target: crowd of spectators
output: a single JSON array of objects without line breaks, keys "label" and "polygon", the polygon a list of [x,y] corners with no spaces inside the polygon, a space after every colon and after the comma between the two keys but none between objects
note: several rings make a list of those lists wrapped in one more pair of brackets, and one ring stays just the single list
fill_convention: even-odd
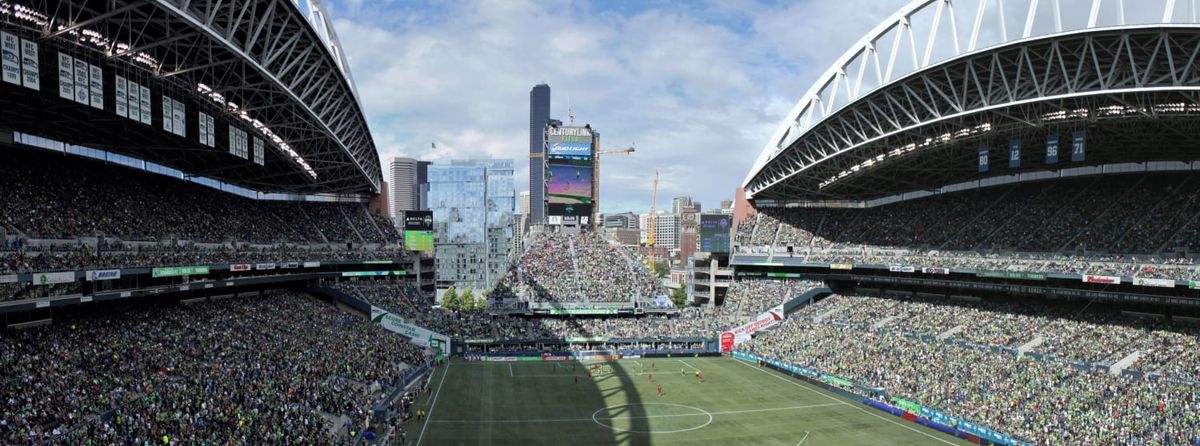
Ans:
[{"label": "crowd of spectators", "polygon": [[0,169],[0,233],[21,234],[28,238],[59,239],[101,235],[129,240],[159,240],[178,239],[208,242],[303,243],[354,242],[400,243],[401,237],[392,224],[381,225],[369,215],[365,204],[273,201],[249,199],[178,179],[88,159],[24,150],[7,150]]},{"label": "crowd of spectators", "polygon": [[[1200,194],[1194,186],[1196,175],[1167,173],[1151,175],[1118,175],[1026,183],[936,195],[868,208],[765,208],[738,227],[736,238],[742,253],[791,252],[817,262],[840,258],[851,263],[871,263],[870,255],[890,263],[903,262],[919,266],[954,267],[983,263],[1000,270],[1011,266],[1044,272],[1103,273],[1106,267],[1131,275],[1165,276],[1164,268],[1181,280],[1200,277],[1189,259],[1178,259],[1174,253],[1200,251],[1200,218]],[[880,253],[900,251],[916,260],[897,259]]]},{"label": "crowd of spectators", "polygon": [[621,302],[650,301],[664,293],[661,285],[648,269],[622,248],[607,241],[594,232],[570,235],[553,232],[531,234],[514,268],[508,272],[493,291],[509,298],[533,302]]},{"label": "crowd of spectators", "polygon": [[724,308],[735,314],[753,314],[764,311],[776,305],[784,303],[788,300],[797,297],[814,288],[821,286],[819,282],[804,280],[747,279],[731,282],[722,304]]},{"label": "crowd of spectators", "polygon": [[[886,297],[833,296],[793,314],[779,329],[758,336],[740,349],[846,379],[863,386],[846,390],[881,389],[889,396],[907,399],[1039,445],[1194,444],[1200,432],[1200,361],[1195,360],[1197,329],[1167,322],[1088,313],[1067,307],[1036,311],[1035,307],[1018,303],[993,303]],[[1138,349],[1150,356],[1132,364],[1130,370],[1150,373],[1109,373],[1106,368],[1081,367],[1061,359],[1107,363]],[[1039,336],[1057,341],[1031,351],[1055,354],[1038,360],[1016,354],[1014,348],[990,348],[997,345],[1013,347]],[[935,335],[961,325],[961,330],[942,341]]]},{"label": "crowd of spectators", "polygon": [[5,404],[0,420],[0,443],[17,445],[28,444],[96,445],[105,444],[354,444],[350,431],[360,432],[370,409],[383,393],[400,384],[406,371],[429,360],[428,355],[403,338],[381,330],[362,316],[353,316],[308,296],[287,292],[274,292],[261,296],[225,299],[186,305],[165,305],[119,312],[60,318],[52,325],[0,333],[0,398]]}]

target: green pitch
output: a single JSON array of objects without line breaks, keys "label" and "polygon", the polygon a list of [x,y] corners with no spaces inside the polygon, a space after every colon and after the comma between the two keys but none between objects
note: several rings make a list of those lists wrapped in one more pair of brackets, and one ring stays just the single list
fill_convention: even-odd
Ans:
[{"label": "green pitch", "polygon": [[[405,422],[409,445],[569,445],[784,445],[788,446],[841,445],[969,445],[965,441],[934,431],[836,396],[795,379],[730,358],[630,359],[606,363],[606,371],[593,379],[588,378],[589,365],[571,363],[518,362],[512,363],[472,363],[457,361],[434,372],[429,393],[419,397],[416,407],[428,411],[427,419]],[[705,381],[697,384],[694,371],[701,370]],[[659,384],[665,395],[657,395]]]}]

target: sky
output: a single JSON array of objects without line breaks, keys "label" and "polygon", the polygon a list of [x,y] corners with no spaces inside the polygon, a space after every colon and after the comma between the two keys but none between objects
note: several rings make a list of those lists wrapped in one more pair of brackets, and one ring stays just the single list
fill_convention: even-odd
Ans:
[{"label": "sky", "polygon": [[528,189],[528,93],[535,84],[546,83],[552,87],[551,117],[567,121],[569,108],[577,125],[590,124],[601,134],[601,150],[637,147],[634,154],[601,157],[601,212],[644,211],[649,208],[654,171],[660,172],[658,208],[670,207],[670,198],[689,194],[709,209],[732,197],[779,123],[818,77],[859,38],[907,2],[900,0],[799,0],[772,2],[751,0],[597,1],[544,0],[446,1],[332,0],[325,2],[346,53],[382,163],[401,155],[435,162],[469,158],[514,158],[517,193]]}]

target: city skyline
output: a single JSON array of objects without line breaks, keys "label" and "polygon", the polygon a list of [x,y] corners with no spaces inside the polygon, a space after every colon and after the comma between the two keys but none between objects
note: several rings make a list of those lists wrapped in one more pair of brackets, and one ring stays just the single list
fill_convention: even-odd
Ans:
[{"label": "city skyline", "polygon": [[[549,117],[568,123],[574,114],[574,125],[590,124],[604,130],[601,150],[637,146],[636,154],[602,158],[600,213],[649,207],[654,170],[660,170],[659,196],[691,195],[710,206],[730,197],[780,121],[819,74],[859,36],[895,10],[903,1],[852,0],[835,4],[815,1],[794,2],[679,3],[523,2],[408,4],[349,1],[327,2],[350,61],[364,109],[382,159],[403,156],[430,161],[469,158],[512,158],[516,163],[515,184],[528,184],[530,90],[543,82],[552,88]],[[796,44],[816,35],[826,35],[821,46]]]}]

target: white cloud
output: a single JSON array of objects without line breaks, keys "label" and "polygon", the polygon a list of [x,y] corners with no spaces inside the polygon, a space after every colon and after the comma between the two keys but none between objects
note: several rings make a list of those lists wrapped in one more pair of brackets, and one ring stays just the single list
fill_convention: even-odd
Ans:
[{"label": "white cloud", "polygon": [[[382,159],[400,155],[436,159],[491,157],[513,158],[518,169],[518,191],[527,187],[528,93],[532,86],[543,81],[552,85],[552,116],[566,120],[568,98],[578,124],[590,123],[600,131],[605,149],[637,144],[637,154],[603,158],[601,172],[601,201],[603,211],[647,209],[654,169],[661,171],[660,207],[676,195],[691,194],[710,208],[731,197],[778,123],[812,82],[847,47],[904,2],[867,0],[817,1],[767,5],[745,0],[737,2],[638,4],[515,1],[435,3],[431,5],[347,0],[332,6],[338,32],[353,69],[360,94]],[[611,8],[637,6],[636,12]],[[431,141],[439,144],[436,153],[430,150]]]}]

